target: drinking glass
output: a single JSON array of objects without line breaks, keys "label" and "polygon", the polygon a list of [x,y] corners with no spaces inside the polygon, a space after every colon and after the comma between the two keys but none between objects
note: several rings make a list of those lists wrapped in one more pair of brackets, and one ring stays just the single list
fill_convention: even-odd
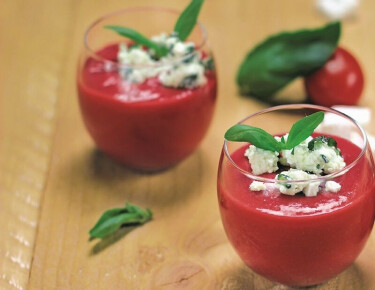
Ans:
[{"label": "drinking glass", "polygon": [[[147,171],[154,171],[164,169],[176,164],[191,154],[198,146],[207,131],[213,115],[216,98],[216,76],[212,53],[208,45],[206,31],[202,24],[198,23],[187,40],[194,43],[196,50],[180,58],[152,64],[125,65],[116,61],[120,43],[134,44],[129,40],[108,29],[103,28],[107,25],[115,25],[133,28],[149,38],[164,32],[171,33],[180,13],[169,9],[149,7],[124,9],[102,17],[89,26],[84,36],[83,49],[79,62],[77,78],[78,96],[82,117],[87,130],[99,149],[114,159],[132,168]],[[172,88],[163,86],[156,76],[147,78],[144,82],[135,83],[129,79],[127,72],[163,71],[183,63],[193,57],[198,53],[202,55],[202,59],[210,64],[205,71],[206,83],[196,88],[190,89],[186,88],[182,89]]]},{"label": "drinking glass", "polygon": [[[315,131],[315,135],[326,135],[335,137],[347,165],[339,171],[312,179],[307,182],[319,182],[322,188],[315,198],[298,194],[291,196],[280,194],[275,185],[281,183],[268,174],[260,176],[252,174],[250,165],[244,153],[249,144],[245,142],[230,142],[225,139],[219,164],[217,185],[219,206],[223,225],[229,241],[246,265],[259,274],[271,280],[290,286],[309,286],[324,282],[338,274],[353,263],[363,248],[373,226],[375,210],[375,187],[374,160],[364,130],[351,117],[332,109],[313,105],[300,104],[272,107],[248,116],[238,123],[259,127],[273,135],[282,135],[289,131],[293,123],[305,116],[318,111],[325,111],[325,121]],[[323,190],[326,181],[336,181],[343,187],[336,193]],[[254,181],[264,182],[267,188],[263,191],[251,191],[248,186]],[[307,180],[287,180],[291,186],[305,182]]]}]

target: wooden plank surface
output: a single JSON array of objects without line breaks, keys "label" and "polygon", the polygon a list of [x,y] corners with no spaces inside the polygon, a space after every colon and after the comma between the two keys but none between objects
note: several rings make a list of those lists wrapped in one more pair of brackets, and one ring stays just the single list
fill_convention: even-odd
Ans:
[{"label": "wooden plank surface", "polygon": [[[64,48],[67,43],[69,22],[68,1],[51,3],[47,1],[36,1],[32,3],[24,1],[0,1],[0,61],[2,68],[0,75],[1,115],[0,136],[0,230],[1,234],[0,245],[0,289],[24,289],[28,282],[30,272],[36,232],[39,218],[41,199],[47,178],[54,131],[56,104],[59,93],[60,83],[60,76],[63,70],[65,53]],[[60,11],[54,18],[50,13],[54,8]]]},{"label": "wooden plank surface", "polygon": [[[314,10],[314,1],[207,0],[200,18],[207,28],[210,42],[216,57],[219,81],[219,94],[215,117],[209,132],[199,149],[185,161],[170,170],[155,174],[134,173],[115,163],[96,150],[84,128],[79,114],[75,84],[76,67],[84,30],[93,20],[104,14],[124,7],[159,5],[182,9],[188,1],[142,1],[36,0],[32,1],[6,0],[0,2],[0,63],[5,69],[0,70],[0,212],[0,289],[7,289],[215,289],[288,289],[283,286],[272,283],[253,273],[243,265],[226,239],[219,216],[216,198],[216,171],[224,131],[237,120],[267,106],[254,100],[238,97],[234,81],[235,72],[246,51],[269,34],[282,30],[321,25],[326,20]],[[368,28],[375,27],[375,2],[362,0],[358,17],[345,23],[341,42],[361,59],[367,82],[361,105],[369,106],[375,114],[375,87],[371,80],[375,78],[375,59],[373,55],[375,36]],[[122,205],[126,200],[154,209],[155,217],[152,222],[129,232],[123,230],[106,242],[88,241],[88,231],[103,211],[109,208]],[[318,289],[375,289],[375,238],[373,233],[364,251],[353,266]],[[300,83],[296,83],[283,94],[297,96],[301,93]],[[374,120],[370,131],[375,134]]]}]

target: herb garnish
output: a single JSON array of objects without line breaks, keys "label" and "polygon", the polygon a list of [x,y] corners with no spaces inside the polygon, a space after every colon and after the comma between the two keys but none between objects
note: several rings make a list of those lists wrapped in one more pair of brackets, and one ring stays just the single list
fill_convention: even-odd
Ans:
[{"label": "herb garnish", "polygon": [[291,149],[298,145],[303,141],[307,139],[314,131],[317,126],[323,121],[324,117],[324,113],[322,112],[317,112],[315,113],[305,117],[294,124],[291,129],[289,133],[287,141],[285,147],[287,149]]},{"label": "herb garnish", "polygon": [[281,143],[276,140],[273,136],[262,129],[256,127],[240,124],[236,124],[229,129],[225,134],[225,139],[230,141],[247,142],[251,143],[258,148],[266,150],[275,151],[280,151],[282,148]]},{"label": "herb garnish", "polygon": [[238,69],[236,80],[242,95],[250,95],[266,101],[271,99],[277,91],[281,89],[297,77],[305,76],[310,74],[324,65],[333,53],[337,46],[340,36],[341,26],[340,22],[334,22],[322,27],[315,29],[308,29],[289,32],[284,32],[270,37],[258,45],[249,52]]},{"label": "herb garnish", "polygon": [[[277,179],[280,180],[291,180],[291,178],[287,175],[281,173],[277,175]],[[281,184],[283,185],[288,189],[292,188],[291,187],[291,184],[285,183]]]},{"label": "herb garnish", "polygon": [[131,39],[138,44],[140,44],[154,50],[156,55],[159,57],[162,57],[168,54],[168,48],[164,46],[162,46],[155,42],[149,39],[145,36],[141,34],[133,29],[130,28],[117,26],[108,25],[103,28],[109,29],[114,31],[120,35]]},{"label": "herb garnish", "polygon": [[149,209],[142,209],[137,206],[127,202],[124,208],[115,208],[105,211],[93,228],[89,232],[91,238],[103,238],[117,231],[120,227],[125,226],[130,226],[143,224],[151,219],[153,215],[152,211]]},{"label": "herb garnish", "polygon": [[[181,41],[185,41],[188,37],[194,28],[196,24],[199,13],[204,0],[192,0],[190,3],[180,15],[174,27],[174,31],[178,37]],[[113,25],[108,25],[103,28],[109,29],[114,31],[120,35],[129,38],[135,42],[154,50],[157,57],[162,57],[168,54],[168,49],[155,42],[133,29],[126,27],[117,26]]]},{"label": "herb garnish", "polygon": [[181,41],[185,41],[188,37],[196,24],[199,12],[204,1],[205,0],[192,0],[191,2],[180,15],[175,25],[174,30],[176,33],[177,31],[178,36]]},{"label": "herb garnish", "polygon": [[324,162],[327,163],[329,162],[328,158],[323,154],[321,154],[321,156]]},{"label": "herb garnish", "polygon": [[316,148],[314,147],[318,147],[324,143],[331,147],[333,147],[337,148],[337,143],[333,138],[324,136],[319,136],[317,137],[312,139],[308,144],[308,148],[311,152],[312,151]]},{"label": "herb garnish", "polygon": [[337,147],[337,143],[336,140],[330,137],[323,136],[319,136],[317,137],[312,139],[308,144],[308,149],[311,151],[315,150],[315,149],[320,147],[322,144],[326,144],[330,147],[334,147],[333,148],[337,155],[342,156],[340,149]]},{"label": "herb garnish", "polygon": [[283,137],[279,143],[273,136],[262,129],[255,127],[242,124],[237,124],[228,129],[224,137],[229,141],[248,142],[259,148],[266,150],[275,151],[288,150],[292,149],[308,138],[316,128],[324,119],[324,112],[317,112],[305,117],[293,124],[286,142]]}]

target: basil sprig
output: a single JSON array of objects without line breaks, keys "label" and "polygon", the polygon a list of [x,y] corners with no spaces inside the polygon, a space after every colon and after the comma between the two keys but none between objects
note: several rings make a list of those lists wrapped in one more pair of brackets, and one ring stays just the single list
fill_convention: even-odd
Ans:
[{"label": "basil sprig", "polygon": [[95,225],[89,232],[91,238],[103,238],[117,231],[121,227],[126,226],[130,226],[143,224],[151,219],[153,215],[152,211],[149,209],[142,209],[137,206],[127,202],[124,208],[114,208],[106,211],[100,218]]},{"label": "basil sprig", "polygon": [[[204,0],[192,0],[179,17],[175,25],[174,30],[177,33],[178,37],[181,41],[185,41],[188,37],[196,24],[199,13],[203,4]],[[136,43],[143,45],[149,48],[154,50],[157,57],[159,58],[167,55],[169,51],[167,47],[159,44],[153,41],[135,30],[131,28],[119,26],[112,25],[108,25],[103,28],[109,29],[114,31],[118,34],[122,36],[126,37],[132,40]]]},{"label": "basil sprig", "polygon": [[178,33],[178,36],[181,41],[185,41],[188,37],[196,24],[199,12],[200,12],[204,0],[192,0],[190,3],[181,14],[178,19],[175,25],[174,30],[174,31]]},{"label": "basil sprig", "polygon": [[300,143],[308,138],[314,131],[317,126],[323,121],[324,117],[324,113],[322,112],[317,112],[315,113],[305,117],[294,124],[291,129],[289,133],[285,148],[289,150],[300,144]]},{"label": "basil sprig", "polygon": [[274,94],[293,80],[298,77],[305,76],[310,74],[324,65],[333,53],[337,46],[340,35],[341,27],[340,22],[333,22],[323,27],[312,29],[300,30],[292,32],[284,32],[270,37],[258,45],[248,53],[239,68],[236,79],[241,94],[246,95],[251,95],[263,100],[270,100]]},{"label": "basil sprig", "polygon": [[324,112],[317,112],[303,118],[295,123],[293,125],[289,133],[286,143],[283,137],[279,143],[271,134],[259,128],[242,124],[237,124],[228,129],[225,135],[225,139],[229,141],[244,142],[248,142],[257,147],[266,150],[278,152],[282,150],[289,150],[298,145],[309,137],[320,123],[324,120]]},{"label": "basil sprig", "polygon": [[162,46],[151,40],[146,37],[135,30],[130,28],[118,26],[108,25],[103,28],[109,29],[114,31],[118,34],[120,35],[128,38],[139,44],[143,45],[149,48],[154,50],[156,55],[159,57],[162,57],[168,54],[168,48],[164,46]]},{"label": "basil sprig", "polygon": [[280,151],[281,149],[281,144],[273,136],[262,129],[256,127],[240,124],[236,124],[229,129],[225,134],[225,139],[230,141],[245,142],[249,142],[258,148],[265,149],[263,150]]}]

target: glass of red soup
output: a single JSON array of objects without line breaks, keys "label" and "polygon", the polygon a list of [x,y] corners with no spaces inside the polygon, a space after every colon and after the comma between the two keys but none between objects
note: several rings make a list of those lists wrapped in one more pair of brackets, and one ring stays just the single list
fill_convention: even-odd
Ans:
[{"label": "glass of red soup", "polygon": [[312,105],[286,105],[271,108],[252,114],[227,131],[218,170],[218,200],[223,225],[229,240],[245,264],[255,272],[273,281],[290,286],[307,286],[319,284],[328,280],[341,272],[354,262],[366,243],[374,223],[375,203],[375,185],[374,162],[365,132],[353,119],[333,109]]},{"label": "glass of red soup", "polygon": [[[93,23],[87,30],[84,37],[84,48],[80,59],[77,80],[79,103],[84,122],[89,133],[99,149],[114,159],[132,168],[147,171],[155,171],[167,168],[176,164],[188,156],[195,150],[206,133],[212,118],[216,99],[217,83],[213,57],[209,48],[205,29],[200,23],[196,24],[186,40],[181,41],[176,33],[171,32],[180,14],[172,10],[157,8],[133,8],[116,12],[103,17]],[[105,29],[107,25],[126,27],[131,27],[162,47],[165,51],[163,56],[157,55],[153,49],[121,36],[110,29]]]}]

